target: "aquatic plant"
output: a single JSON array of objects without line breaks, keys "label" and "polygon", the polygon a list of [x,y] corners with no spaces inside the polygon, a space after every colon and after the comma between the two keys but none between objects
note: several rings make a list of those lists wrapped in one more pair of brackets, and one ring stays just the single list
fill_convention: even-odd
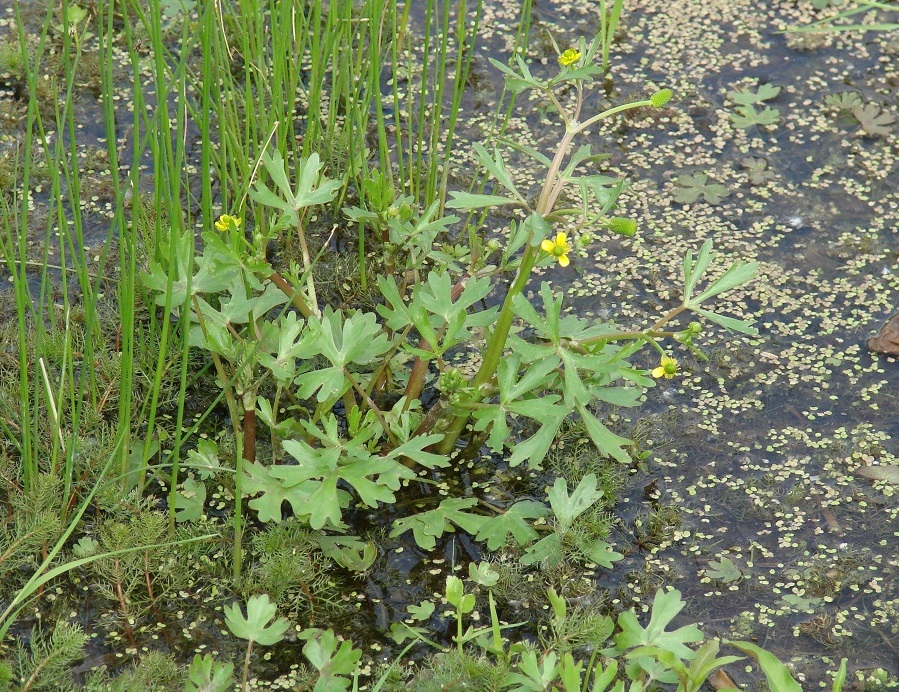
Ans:
[{"label": "aquatic plant", "polygon": [[[67,573],[92,576],[96,590],[114,604],[132,646],[142,634],[133,624],[185,583],[213,601],[225,583],[246,604],[226,607],[225,625],[248,642],[241,679],[246,687],[255,644],[276,646],[294,635],[286,620],[330,604],[345,576],[334,565],[364,577],[380,557],[371,536],[348,536],[368,508],[392,516],[391,538],[405,537],[427,552],[459,530],[517,565],[561,576],[572,565],[611,569],[623,557],[612,543],[613,483],[587,467],[548,481],[545,495],[490,502],[456,482],[482,449],[509,466],[540,470],[554,442],[574,427],[624,469],[640,457],[604,416],[601,405],[637,407],[653,379],[677,377],[676,343],[697,354],[701,325],[676,323],[689,311],[723,327],[751,334],[749,323],[710,310],[709,300],[750,280],[754,263],[716,266],[711,241],[683,257],[683,298],[644,329],[627,329],[566,313],[562,290],[534,278],[576,268],[598,230],[632,238],[638,221],[612,215],[626,183],[598,170],[605,156],[573,141],[629,110],[665,111],[672,94],[665,88],[591,115],[582,113],[596,79],[609,80],[609,55],[623,3],[601,1],[598,38],[559,51],[547,75],[514,50],[511,66],[494,62],[511,93],[533,92],[563,126],[558,147],[549,153],[497,136],[473,151],[480,170],[467,191],[449,190],[452,134],[481,10],[427,3],[427,27],[443,25],[423,62],[409,61],[409,3],[323,3],[227,6],[166,2],[99,6],[95,14],[66,3],[48,18],[36,48],[16,7],[23,53],[13,78],[30,97],[22,194],[3,195],[3,259],[14,283],[18,344],[0,352],[14,367],[13,387],[4,383],[2,460],[16,521],[2,534],[2,574],[19,577],[0,623],[5,634],[22,607]],[[605,611],[575,606],[553,590],[546,595],[552,614],[538,647],[519,643],[498,617],[496,576],[488,565],[471,564],[468,587],[455,575],[447,580],[444,599],[454,610],[455,638],[418,678],[473,672],[509,687],[623,688],[622,676],[643,690],[663,679],[695,690],[719,660],[717,642],[700,643],[697,627],[665,630],[683,603],[659,591],[646,628],[628,611],[615,624]],[[102,249],[84,253],[81,184],[73,111],[74,75],[94,46],[100,54],[98,78],[107,96],[113,93],[117,49],[124,44],[133,67],[151,70],[133,89],[135,139],[127,156],[152,159],[153,186],[136,165],[125,170],[114,99],[103,99],[109,172],[101,193],[110,199],[109,237]],[[233,685],[233,665],[198,655],[188,670],[153,651],[113,682],[97,671],[88,675],[87,689],[138,689],[158,684],[223,690]],[[334,630],[309,627],[296,632],[321,689],[344,689],[361,676],[361,651]],[[78,646],[50,646],[42,633],[0,675],[38,687],[66,679]],[[328,300],[334,222],[358,224],[358,262],[346,272],[375,297],[365,305]],[[498,238],[487,239],[445,209],[469,216],[500,210],[513,220]],[[189,546],[200,576],[233,572],[212,587],[175,569],[168,548]],[[39,66],[49,53],[58,56],[65,92],[48,94]],[[684,202],[721,200],[728,190],[697,178]],[[34,211],[30,188],[39,176],[51,191],[52,209]],[[200,132],[196,179],[180,146],[194,130]],[[644,345],[657,350],[661,364],[650,373],[631,364]],[[382,73],[389,61],[393,120],[382,111]],[[421,605],[411,647],[429,638],[427,606]],[[469,626],[479,598],[488,600],[490,624]],[[222,400],[228,412],[214,439],[203,437]],[[26,228],[45,222],[44,246],[30,246]],[[183,20],[178,54],[167,53],[176,18]],[[64,254],[57,266],[47,260],[57,231]],[[472,371],[457,358],[473,351],[483,356]],[[544,183],[534,191],[522,180],[539,169]],[[294,129],[295,110],[305,111],[303,138]],[[34,266],[40,267],[40,295],[31,294]],[[657,510],[658,523],[670,526],[674,511]],[[507,145],[529,160],[512,166]],[[55,138],[40,117],[70,135]],[[370,138],[364,132],[371,112],[378,116]],[[405,78],[415,82],[409,98],[400,90]],[[169,516],[154,509],[161,495]],[[762,668],[780,671],[761,655]]]},{"label": "aquatic plant", "polygon": [[[278,152],[260,156],[272,186],[258,179],[248,194],[258,205],[259,227],[246,236],[238,215],[224,213],[203,236],[203,251],[196,255],[192,232],[180,232],[168,256],[151,262],[143,281],[160,307],[171,306],[180,321],[190,320],[190,344],[209,353],[228,406],[236,440],[233,526],[235,575],[240,575],[244,496],[261,521],[280,521],[283,500],[312,529],[344,533],[344,511],[353,502],[370,507],[397,502],[397,493],[422,470],[451,469],[457,441],[471,420],[466,443],[472,449],[483,443],[515,465],[539,467],[565,418],[576,413],[599,452],[626,463],[628,440],[611,432],[589,408],[596,399],[633,407],[640,402],[640,388],[653,382],[627,362],[645,342],[662,352],[664,377],[677,371],[656,340],[667,337],[691,345],[699,326],[667,332],[666,325],[687,309],[728,328],[751,333],[750,324],[701,307],[706,301],[751,279],[755,264],[735,262],[694,296],[694,290],[716,257],[710,242],[684,259],[684,301],[643,331],[624,331],[572,315],[562,317],[563,298],[544,281],[537,306],[522,295],[536,267],[556,262],[564,269],[574,248],[565,231],[553,231],[553,225],[577,215],[584,224],[603,225],[625,183],[600,174],[580,172],[594,157],[588,144],[571,153],[573,138],[604,119],[633,108],[663,108],[671,97],[669,90],[583,118],[581,111],[589,81],[601,72],[594,62],[601,43],[581,40],[577,50],[562,55],[559,73],[545,81],[534,76],[520,57],[514,68],[501,66],[513,91],[534,90],[549,98],[557,110],[565,131],[552,159],[533,149],[523,149],[533,162],[546,168],[546,178],[534,207],[517,187],[500,151],[475,145],[475,156],[500,186],[502,195],[451,191],[447,207],[468,211],[501,206],[520,207],[524,217],[513,225],[495,266],[472,254],[465,268],[442,262],[438,242],[457,217],[436,218],[436,202],[419,215],[410,200],[392,200],[382,177],[376,179],[367,196],[380,209],[350,209],[349,216],[377,225],[392,248],[378,283],[384,302],[375,311],[320,309],[315,282],[316,259],[309,253],[302,219],[306,210],[329,203],[340,185],[325,175],[316,153],[287,165]],[[477,536],[488,517],[474,510],[476,498],[446,498],[434,509],[396,521],[394,534],[412,528],[416,542],[426,550],[455,525]],[[303,249],[302,261],[282,277],[266,259],[268,242],[284,229],[294,229]],[[482,329],[488,332],[479,369],[469,377],[447,363],[452,353],[470,346]],[[436,365],[441,399],[425,414],[422,400],[427,374]],[[257,420],[274,432],[269,464],[257,457]],[[296,413],[284,415],[259,391],[265,381],[275,384],[275,401],[289,395]],[[497,308],[475,309],[479,303],[499,291],[503,273],[515,276]],[[557,202],[568,185],[581,190],[581,208],[557,208]],[[525,440],[510,434],[521,418],[539,422],[539,430]],[[400,352],[414,359],[407,376],[393,365]],[[511,332],[517,318],[534,332],[528,341]],[[556,94],[573,87],[574,103],[563,107]],[[289,465],[278,464],[282,450],[293,460]],[[611,223],[611,230],[631,230],[629,224]],[[171,507],[178,502],[174,483]],[[394,397],[392,406],[376,403]],[[419,341],[408,342],[413,328]]]}]

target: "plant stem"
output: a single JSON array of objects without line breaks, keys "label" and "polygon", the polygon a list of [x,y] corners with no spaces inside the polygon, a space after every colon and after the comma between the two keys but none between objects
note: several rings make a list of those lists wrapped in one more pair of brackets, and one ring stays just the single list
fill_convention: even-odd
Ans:
[{"label": "plant stem", "polygon": [[[117,598],[118,598],[123,617],[125,630],[129,640],[132,646],[136,646],[136,642],[130,622],[130,615],[122,586],[121,579],[117,578],[114,585]],[[114,557],[114,568],[117,575],[120,573],[120,566],[119,557]]]},{"label": "plant stem", "polygon": [[643,331],[624,331],[614,332],[585,339],[577,342],[576,348],[572,344],[572,350],[579,350],[594,344],[625,339],[641,339],[652,340],[658,338],[669,338],[675,336],[676,332],[670,331],[660,331],[660,328],[682,312],[688,308],[683,304],[664,314],[650,329]]},{"label": "plant stem", "polygon": [[255,463],[256,437],[256,419],[255,408],[256,394],[254,389],[249,389],[242,395],[243,405],[243,434],[244,438],[243,453],[243,459],[251,463]]},{"label": "plant stem", "polygon": [[[240,420],[240,409],[235,398],[231,381],[226,372],[223,364],[217,353],[211,351],[211,356],[220,382],[223,389],[231,418],[236,447],[235,462],[235,510],[233,520],[233,525],[235,534],[232,553],[233,561],[233,574],[235,581],[240,578],[242,562],[242,490],[243,458],[243,437]],[[196,294],[193,298],[194,310],[205,339],[209,339],[208,332]]]},{"label": "plant stem", "polygon": [[297,229],[301,249],[303,264],[303,271],[307,276],[307,283],[309,299],[311,301],[313,310],[316,315],[320,315],[320,310],[317,303],[314,279],[311,269],[312,262],[304,232],[302,214],[299,219]]},{"label": "plant stem", "polygon": [[[486,350],[482,363],[472,383],[475,388],[481,387],[493,378],[502,355],[514,317],[512,306],[513,299],[523,291],[537,259],[538,249],[528,242],[520,263],[518,273],[504,300],[499,317],[493,331],[488,339]],[[447,454],[452,450],[469,417],[468,412],[456,415],[439,448],[440,453]]]},{"label": "plant stem", "polygon": [[378,420],[390,442],[392,446],[397,446],[399,441],[390,429],[379,408],[363,388],[358,383],[347,368],[345,366],[343,369],[345,377],[349,380],[352,386],[359,394]]},{"label": "plant stem", "polygon": [[620,112],[637,108],[652,106],[652,100],[643,100],[636,102],[622,104],[602,112],[590,118],[582,123],[573,123],[572,130],[574,134],[578,134],[584,131],[597,122]]},{"label": "plant stem", "polygon": [[249,640],[245,657],[242,676],[241,691],[246,692],[247,688],[248,675],[252,649],[253,645],[253,639]]}]

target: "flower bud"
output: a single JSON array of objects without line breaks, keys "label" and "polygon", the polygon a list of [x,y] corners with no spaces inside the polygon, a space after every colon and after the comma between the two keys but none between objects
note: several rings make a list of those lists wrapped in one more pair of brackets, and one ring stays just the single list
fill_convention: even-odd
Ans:
[{"label": "flower bud", "polygon": [[437,384],[437,388],[441,391],[447,394],[451,394],[455,393],[467,383],[464,376],[457,368],[448,368],[439,375]]}]

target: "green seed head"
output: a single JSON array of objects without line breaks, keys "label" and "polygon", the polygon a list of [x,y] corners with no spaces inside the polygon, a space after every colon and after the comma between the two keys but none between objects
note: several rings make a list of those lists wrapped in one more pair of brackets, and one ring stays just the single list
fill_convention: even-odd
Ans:
[{"label": "green seed head", "polygon": [[662,89],[653,94],[650,99],[651,105],[656,108],[661,108],[667,104],[673,96],[673,92],[669,89]]},{"label": "green seed head", "polygon": [[637,229],[637,223],[635,220],[621,217],[612,217],[607,222],[607,227],[614,233],[626,236],[635,236]]}]

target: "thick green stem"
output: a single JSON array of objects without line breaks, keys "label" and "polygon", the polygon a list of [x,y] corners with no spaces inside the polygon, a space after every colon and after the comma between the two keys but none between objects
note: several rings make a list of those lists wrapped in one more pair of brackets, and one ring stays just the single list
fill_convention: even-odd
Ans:
[{"label": "thick green stem", "polygon": [[573,123],[572,134],[579,134],[597,122],[620,112],[637,108],[653,106],[652,100],[641,101],[624,104],[617,106],[602,112],[590,118],[582,123]]},{"label": "thick green stem", "polygon": [[[472,382],[473,387],[480,387],[493,379],[503,353],[508,336],[514,317],[512,306],[513,299],[522,292],[527,283],[538,256],[538,249],[529,243],[521,261],[516,278],[506,295],[495,327],[488,340],[484,357],[481,366]],[[447,454],[452,450],[470,415],[466,412],[456,415],[439,448],[441,453]]]},{"label": "thick green stem", "polygon": [[243,413],[243,459],[251,463],[255,463],[256,445],[256,416],[255,411],[256,395],[255,390],[251,389],[244,393],[242,397],[244,410]]}]

